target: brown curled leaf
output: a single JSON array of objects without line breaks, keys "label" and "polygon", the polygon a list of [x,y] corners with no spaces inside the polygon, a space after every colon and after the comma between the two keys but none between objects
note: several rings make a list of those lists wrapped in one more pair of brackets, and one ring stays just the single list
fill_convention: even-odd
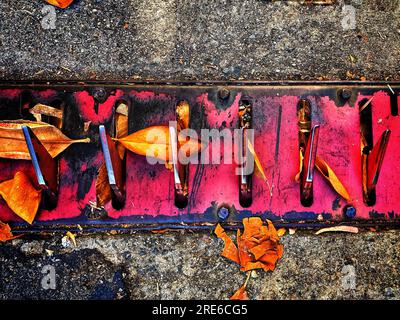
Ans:
[{"label": "brown curled leaf", "polygon": [[[120,139],[121,138],[126,137],[128,134],[128,106],[122,103],[117,107],[115,117],[116,134],[116,138]],[[126,150],[125,147],[120,143],[118,141],[116,146],[120,157],[122,159],[123,159],[125,155]]]},{"label": "brown curled leaf", "polygon": [[44,115],[54,117],[58,119],[62,119],[63,117],[63,111],[57,108],[52,107],[47,105],[41,104],[36,104],[34,107],[29,110],[30,113],[34,115],[36,114],[40,115]]},{"label": "brown curled leaf", "polygon": [[215,228],[214,232],[217,236],[219,238],[223,240],[225,245],[221,255],[222,256],[230,260],[239,264],[240,262],[239,260],[238,249],[231,238],[226,234],[224,229],[222,228],[220,224],[217,224],[216,228]]},{"label": "brown curled leaf", "polygon": [[351,198],[345,187],[343,185],[334,172],[329,166],[321,157],[317,156],[315,164],[317,169],[330,184],[338,194],[344,198],[346,200],[350,202]]},{"label": "brown curled leaf", "polygon": [[0,158],[20,159],[29,160],[30,158],[29,152],[27,148],[22,128],[23,125],[30,127],[46,149],[53,158],[58,155],[72,144],[75,143],[86,143],[90,142],[90,138],[73,140],[64,135],[59,129],[47,123],[22,120],[10,120],[6,121],[0,121]]},{"label": "brown curled leaf", "polygon": [[30,224],[33,222],[35,217],[38,210],[41,199],[41,189],[37,190],[33,185],[31,181],[27,175],[23,172],[17,171],[13,179],[1,182],[0,185],[0,194],[3,198],[11,210],[22,219]]},{"label": "brown curled leaf", "polygon": [[[133,133],[123,138],[114,140],[119,142],[130,151],[143,156],[147,156],[165,161],[169,161],[170,151],[170,147],[169,126],[152,126]],[[200,141],[192,139],[186,140],[186,137],[179,135],[178,136],[179,143],[186,157],[188,157],[200,152],[202,145]]]},{"label": "brown curled leaf", "polygon": [[103,163],[100,167],[98,173],[96,181],[96,206],[99,207],[103,206],[110,201],[112,197],[111,188],[108,178],[107,171],[105,163]]}]

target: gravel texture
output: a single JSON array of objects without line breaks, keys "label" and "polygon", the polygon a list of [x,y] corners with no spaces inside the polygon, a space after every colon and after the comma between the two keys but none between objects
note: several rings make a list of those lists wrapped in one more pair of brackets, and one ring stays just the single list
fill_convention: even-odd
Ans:
[{"label": "gravel texture", "polygon": [[[294,1],[230,0],[164,0],[77,1],[67,10],[56,10],[56,29],[44,29],[43,0],[1,0],[0,5],[0,79],[89,79],[124,80],[155,79],[193,80],[260,79],[264,80],[353,79],[399,80],[400,68],[400,5],[398,1],[361,0],[346,1],[355,7],[356,29],[343,30],[343,0],[332,6],[304,6]],[[77,248],[63,240],[60,234],[44,238],[27,237],[0,244],[0,299],[125,299],[185,299],[227,299],[243,283],[245,276],[236,266],[219,256],[223,244],[210,232],[177,232],[162,234],[137,232],[123,235],[98,234],[77,236]],[[400,261],[399,230],[315,236],[312,232],[300,231],[282,238],[285,248],[284,256],[273,273],[255,272],[249,284],[249,296],[254,299],[400,299]],[[55,289],[44,289],[42,282],[46,266],[54,267],[56,276]]]}]

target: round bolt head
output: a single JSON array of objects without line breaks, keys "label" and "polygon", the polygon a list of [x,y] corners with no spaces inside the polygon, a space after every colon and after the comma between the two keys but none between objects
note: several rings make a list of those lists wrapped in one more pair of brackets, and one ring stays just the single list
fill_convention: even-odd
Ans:
[{"label": "round bolt head", "polygon": [[353,206],[349,205],[344,207],[344,213],[345,217],[351,219],[355,217],[356,215],[356,210]]},{"label": "round bolt head", "polygon": [[223,88],[218,91],[218,96],[221,100],[225,100],[229,98],[230,95],[230,91],[228,89],[224,88]]},{"label": "round bolt head", "polygon": [[340,92],[341,97],[346,100],[350,99],[352,94],[352,91],[349,89],[342,89]]},{"label": "round bolt head", "polygon": [[229,209],[225,207],[221,207],[218,211],[218,217],[223,220],[224,220],[228,217],[230,212],[229,213]]}]

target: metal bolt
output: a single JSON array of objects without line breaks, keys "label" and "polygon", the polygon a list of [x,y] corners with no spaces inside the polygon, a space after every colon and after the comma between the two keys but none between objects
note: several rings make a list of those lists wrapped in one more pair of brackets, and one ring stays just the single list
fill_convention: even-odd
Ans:
[{"label": "metal bolt", "polygon": [[225,100],[229,98],[230,94],[230,91],[229,90],[225,88],[221,88],[218,92],[218,96],[221,100]]},{"label": "metal bolt", "polygon": [[345,100],[349,100],[351,98],[352,92],[350,89],[341,89],[340,92],[340,96]]},{"label": "metal bolt", "polygon": [[219,207],[218,213],[218,217],[223,220],[224,220],[228,217],[230,212],[229,213],[229,209],[225,207],[221,207],[220,209]]},{"label": "metal bolt", "polygon": [[92,92],[93,97],[97,102],[102,103],[106,100],[107,96],[107,93],[105,89],[100,87],[93,90],[93,94]]},{"label": "metal bolt", "polygon": [[356,215],[356,210],[353,206],[349,205],[347,206],[345,206],[343,210],[344,210],[344,213],[345,217],[351,219],[355,217]]}]

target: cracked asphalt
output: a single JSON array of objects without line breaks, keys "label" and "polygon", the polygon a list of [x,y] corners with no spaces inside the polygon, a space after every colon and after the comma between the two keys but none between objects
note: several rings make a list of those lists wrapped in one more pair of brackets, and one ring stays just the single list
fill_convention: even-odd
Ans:
[{"label": "cracked asphalt", "polygon": [[[76,1],[66,10],[55,9],[55,17],[42,0],[1,0],[0,5],[0,80],[59,80],[63,79],[124,80],[154,79],[159,80],[297,80],[340,79],[400,80],[400,3],[396,1],[364,0],[340,1],[330,6],[304,6],[295,1],[229,0],[152,0],[110,0]],[[123,235],[99,234],[77,234],[77,247],[62,242],[62,235],[28,236],[0,244],[0,299],[227,299],[243,284],[245,276],[237,267],[219,256],[223,244],[210,232],[186,232],[157,233],[135,232]],[[399,230],[362,231],[358,234],[327,234],[316,236],[312,231],[300,231],[283,237],[284,255],[273,273],[255,272],[249,284],[249,296],[253,299],[400,299],[400,259]],[[55,288],[46,288],[46,265],[55,271]],[[349,13],[344,4],[354,6],[355,25],[348,21]],[[55,29],[49,29],[53,20]]]}]

